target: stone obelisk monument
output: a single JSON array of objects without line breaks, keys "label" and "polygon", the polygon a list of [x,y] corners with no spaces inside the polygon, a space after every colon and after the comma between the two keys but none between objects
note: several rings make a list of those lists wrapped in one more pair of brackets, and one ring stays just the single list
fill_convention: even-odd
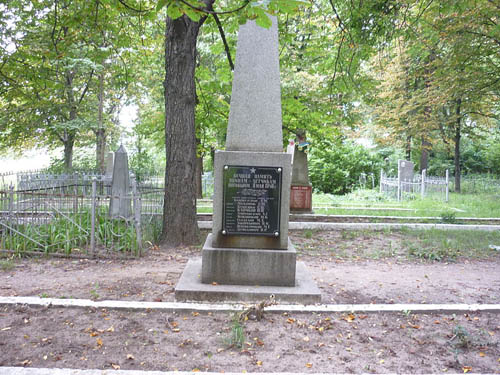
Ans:
[{"label": "stone obelisk monument", "polygon": [[[287,289],[287,296],[292,295],[299,284],[305,285],[304,278],[297,279],[297,271],[305,270],[305,265],[296,263],[296,252],[288,237],[288,222],[290,202],[291,167],[291,155],[283,152],[278,36],[277,19],[272,17],[272,26],[268,29],[261,28],[252,20],[240,27],[238,39],[225,151],[216,151],[214,164],[215,174],[215,191],[213,205],[213,227],[203,246],[200,279],[192,282],[202,282],[197,287],[204,290],[198,294],[184,293],[188,288],[185,275],[193,264],[188,264],[176,289],[176,299],[224,299],[232,293],[239,299],[251,299],[261,293],[269,295],[280,289]],[[301,302],[319,302],[320,294],[317,288],[304,299],[288,299]],[[270,287],[268,289],[249,292],[244,286]],[[238,290],[222,289],[226,286],[243,286]]]}]

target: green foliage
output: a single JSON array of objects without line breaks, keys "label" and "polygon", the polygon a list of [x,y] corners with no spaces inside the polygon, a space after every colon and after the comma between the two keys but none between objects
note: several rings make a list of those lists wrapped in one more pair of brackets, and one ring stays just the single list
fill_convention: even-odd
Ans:
[{"label": "green foliage", "polygon": [[225,346],[241,349],[245,343],[246,339],[243,327],[240,322],[238,314],[233,314],[231,320],[230,332],[229,333],[225,340]]},{"label": "green foliage", "polygon": [[13,270],[15,268],[15,264],[13,258],[10,258],[6,259],[0,259],[0,270],[5,272]]},{"label": "green foliage", "polygon": [[310,177],[312,184],[315,189],[326,193],[341,194],[345,194],[353,190],[358,184],[361,173],[373,173],[378,178],[382,164],[380,157],[371,154],[362,146],[347,142],[341,143],[325,142],[320,146],[316,146],[310,154],[309,161],[309,167]]},{"label": "green foliage", "polygon": [[[65,217],[61,217],[44,224],[22,224],[15,227],[16,231],[6,231],[0,235],[0,248],[15,251],[18,256],[26,252],[43,252],[47,253],[62,252],[68,255],[74,252],[85,252],[90,240],[90,211],[86,210],[78,214],[70,214]],[[136,238],[136,231],[134,226],[121,220],[110,219],[107,213],[107,208],[101,207],[96,216],[96,227],[95,231],[97,243],[108,249],[112,249],[119,252],[131,252],[136,255],[140,252]],[[155,235],[155,228],[150,228],[151,234]],[[78,223],[78,226],[71,222]]]},{"label": "green foliage", "polygon": [[442,223],[451,224],[455,224],[457,221],[456,217],[456,213],[453,211],[445,211],[440,214],[441,220]]}]

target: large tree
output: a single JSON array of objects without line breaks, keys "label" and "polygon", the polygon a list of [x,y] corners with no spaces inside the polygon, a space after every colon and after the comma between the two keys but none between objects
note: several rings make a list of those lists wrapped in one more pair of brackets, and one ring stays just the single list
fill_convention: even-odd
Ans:
[{"label": "large tree", "polygon": [[257,23],[264,27],[269,27],[271,23],[265,11],[273,13],[279,10],[292,11],[299,2],[291,0],[286,1],[276,0],[264,1],[246,0],[242,2],[231,2],[236,8],[223,11],[213,11],[214,0],[205,0],[189,2],[161,1],[158,6],[167,5],[167,15],[165,33],[165,125],[165,136],[166,158],[163,236],[163,243],[168,246],[177,246],[181,244],[194,244],[200,241],[196,215],[196,190],[195,185],[196,155],[195,110],[197,99],[196,94],[195,73],[198,35],[201,27],[210,16],[217,18],[219,14],[238,13],[242,23],[249,18],[256,19]]}]

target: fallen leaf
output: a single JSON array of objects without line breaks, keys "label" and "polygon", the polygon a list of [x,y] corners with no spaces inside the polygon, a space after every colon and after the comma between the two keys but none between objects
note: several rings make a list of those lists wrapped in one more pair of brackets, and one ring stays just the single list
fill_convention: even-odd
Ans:
[{"label": "fallen leaf", "polygon": [[200,370],[201,369],[195,368],[191,371],[194,372],[200,372]]},{"label": "fallen leaf", "polygon": [[11,327],[4,327],[6,328],[2,328],[1,331],[7,331],[11,329]]},{"label": "fallen leaf", "polygon": [[113,326],[109,327],[107,330],[106,328],[106,332],[114,332],[115,330]]},{"label": "fallen leaf", "polygon": [[479,352],[479,356],[481,357],[485,357],[485,353],[483,352]]},{"label": "fallen leaf", "polygon": [[127,354],[126,358],[130,360],[134,360],[136,358],[131,354]]},{"label": "fallen leaf", "polygon": [[262,366],[262,360],[261,362],[260,360],[256,362],[257,367],[258,366]]},{"label": "fallen leaf", "polygon": [[462,369],[464,373],[467,373],[471,371],[472,369],[472,367],[468,366],[463,366]]},{"label": "fallen leaf", "polygon": [[348,322],[353,322],[355,319],[355,315],[351,313],[347,315],[345,319]]},{"label": "fallen leaf", "polygon": [[383,364],[385,361],[386,360],[382,359],[379,361],[379,364]]},{"label": "fallen leaf", "polygon": [[257,341],[256,339],[256,344],[259,346],[264,346],[264,342],[259,339]]},{"label": "fallen leaf", "polygon": [[292,324],[296,322],[296,320],[292,318],[288,318],[287,320],[287,324],[288,323]]},{"label": "fallen leaf", "polygon": [[31,364],[33,362],[30,360],[25,360],[21,362],[22,367],[23,366],[27,366]]},{"label": "fallen leaf", "polygon": [[211,282],[213,283],[211,284],[215,286],[218,285],[217,282],[213,281],[215,282]]},{"label": "fallen leaf", "polygon": [[93,337],[97,336],[100,334],[96,331],[94,331],[90,333],[90,336]]},{"label": "fallen leaf", "polygon": [[192,312],[192,316],[194,317],[199,316],[199,313],[197,312]]},{"label": "fallen leaf", "polygon": [[312,363],[307,363],[306,362],[305,367],[310,368],[312,368]]},{"label": "fallen leaf", "polygon": [[102,339],[100,338],[99,337],[96,341],[98,346],[101,347],[102,347],[103,343]]},{"label": "fallen leaf", "polygon": [[111,365],[113,369],[118,370],[120,369],[120,365],[116,364],[114,364],[112,363]]},{"label": "fallen leaf", "polygon": [[303,339],[303,341],[308,342],[310,341],[309,337],[307,336],[306,335]]},{"label": "fallen leaf", "polygon": [[178,328],[174,328],[172,331],[176,333],[180,332],[180,329]]}]

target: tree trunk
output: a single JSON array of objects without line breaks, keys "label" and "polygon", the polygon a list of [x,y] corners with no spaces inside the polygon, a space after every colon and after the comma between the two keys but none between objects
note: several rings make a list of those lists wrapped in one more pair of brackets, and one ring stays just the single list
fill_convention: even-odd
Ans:
[{"label": "tree trunk", "polygon": [[203,158],[204,157],[200,156],[196,158],[196,173],[195,177],[196,181],[196,195],[198,199],[202,199],[203,197],[202,175],[203,173]]},{"label": "tree trunk", "polygon": [[106,130],[104,127],[103,109],[104,105],[104,76],[101,72],[99,76],[98,109],[98,128],[96,132],[96,166],[99,173],[103,175],[105,172],[105,162],[106,140]]},{"label": "tree trunk", "polygon": [[425,138],[423,135],[422,139],[421,148],[420,167],[420,171],[421,173],[424,169],[428,169],[429,150],[431,145]]},{"label": "tree trunk", "polygon": [[169,247],[199,244],[199,232],[196,213],[196,186],[195,182],[196,162],[195,113],[196,98],[194,74],[196,62],[196,44],[198,34],[202,21],[194,22],[185,15],[174,20],[167,16],[166,23],[165,48],[165,68],[166,72],[164,84],[165,94],[165,119],[166,155],[165,190],[162,243]]},{"label": "tree trunk", "polygon": [[457,99],[456,104],[456,118],[455,137],[454,142],[455,140],[454,156],[455,178],[455,192],[460,193],[461,189],[461,177],[460,156],[460,152],[461,130],[461,99]]},{"label": "tree trunk", "polygon": [[73,153],[73,149],[75,138],[76,137],[72,134],[68,134],[63,143],[64,145],[64,166],[65,170],[69,172],[73,168],[72,163]]},{"label": "tree trunk", "polygon": [[411,160],[411,142],[412,138],[411,136],[407,136],[406,143],[406,160]]}]

